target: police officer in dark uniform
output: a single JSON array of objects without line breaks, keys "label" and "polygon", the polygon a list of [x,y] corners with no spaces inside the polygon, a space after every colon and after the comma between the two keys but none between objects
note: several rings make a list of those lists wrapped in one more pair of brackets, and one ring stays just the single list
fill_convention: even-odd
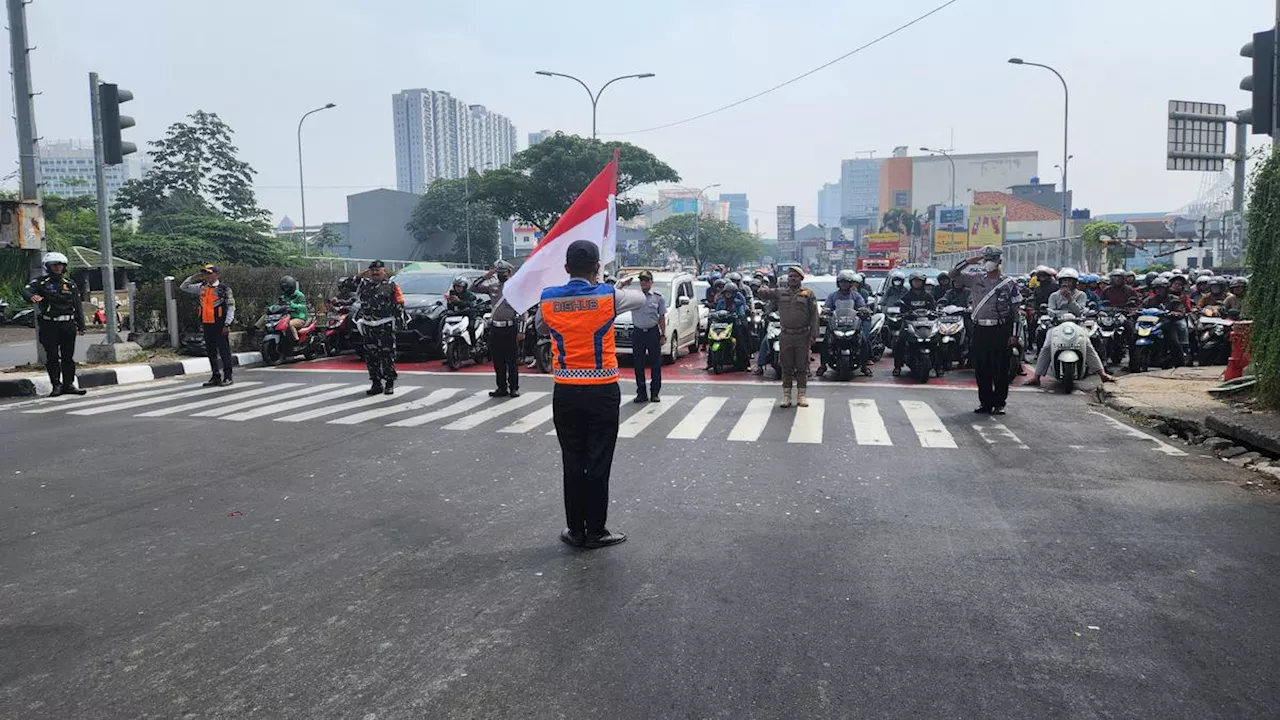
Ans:
[{"label": "police officer in dark uniform", "polygon": [[562,451],[564,495],[567,527],[560,535],[562,541],[574,547],[599,548],[621,543],[627,536],[607,530],[608,488],[619,425],[620,386],[613,324],[617,314],[642,308],[646,299],[642,292],[624,289],[631,279],[624,279],[615,286],[597,283],[600,272],[600,250],[592,241],[576,240],[567,248],[565,269],[571,278],[566,285],[547,288],[542,291],[537,320],[538,330],[551,336],[554,381],[553,420]]},{"label": "police officer in dark uniform", "polygon": [[[1011,348],[1016,344],[1014,315],[1022,298],[1016,281],[1001,272],[1002,251],[998,246],[984,246],[981,255],[968,258],[955,266],[950,272],[953,286],[968,288],[974,303],[971,314],[974,326],[970,354],[978,385],[980,405],[974,413],[1004,415],[1010,377]],[[965,272],[967,266],[981,264],[984,272],[979,274]]]},{"label": "police officer in dark uniform", "polygon": [[393,394],[397,374],[395,366],[396,348],[396,324],[403,310],[404,298],[400,287],[389,279],[384,262],[376,260],[357,276],[357,294],[360,304],[358,316],[356,321],[363,338],[363,352],[372,386],[365,392],[369,395]]},{"label": "police officer in dark uniform", "polygon": [[85,325],[80,292],[75,282],[64,275],[68,265],[67,257],[58,251],[44,254],[43,263],[46,274],[28,284],[23,292],[25,298],[37,306],[39,322],[39,340],[46,354],[46,369],[52,385],[51,397],[66,394],[84,395],[86,391],[75,386],[76,366],[74,358],[76,335],[85,333]]},{"label": "police officer in dark uniform", "polygon": [[[490,296],[492,310],[489,325],[488,337],[491,357],[493,361],[497,386],[496,390],[490,392],[491,397],[519,397],[519,344],[523,337],[520,332],[519,316],[509,304],[503,300],[503,290],[507,281],[514,273],[514,267],[507,261],[498,261],[485,275],[478,278],[471,284],[471,291]],[[484,284],[495,275],[499,282],[495,285]]]}]

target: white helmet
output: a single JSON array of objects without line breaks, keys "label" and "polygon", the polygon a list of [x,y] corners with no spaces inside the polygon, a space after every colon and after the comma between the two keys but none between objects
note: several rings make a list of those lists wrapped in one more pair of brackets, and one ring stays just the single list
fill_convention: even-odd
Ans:
[{"label": "white helmet", "polygon": [[837,276],[837,282],[857,282],[857,277],[853,271],[846,269],[845,270],[841,270]]},{"label": "white helmet", "polygon": [[1169,271],[1165,271],[1161,273],[1157,276],[1168,280],[1174,276],[1175,274]]},{"label": "white helmet", "polygon": [[43,256],[42,263],[46,268],[53,264],[58,264],[69,265],[68,259],[62,252],[48,252]]},{"label": "white helmet", "polygon": [[1080,278],[1078,271],[1074,268],[1068,267],[1064,267],[1058,272],[1057,276],[1059,280],[1068,279],[1074,280],[1078,282]]},{"label": "white helmet", "polygon": [[853,280],[855,283],[862,284],[866,281],[864,277],[861,273],[853,273]]}]

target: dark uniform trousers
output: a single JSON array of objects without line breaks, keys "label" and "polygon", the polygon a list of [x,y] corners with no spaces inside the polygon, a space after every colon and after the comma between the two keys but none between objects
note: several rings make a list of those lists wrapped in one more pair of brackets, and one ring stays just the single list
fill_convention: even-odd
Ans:
[{"label": "dark uniform trousers", "polygon": [[1010,377],[1011,354],[1008,342],[1012,332],[1012,321],[1007,321],[998,325],[990,326],[974,325],[970,352],[978,387],[980,406],[990,408],[1006,406]]},{"label": "dark uniform trousers", "polygon": [[508,327],[491,327],[489,333],[490,352],[494,367],[498,391],[517,392],[519,387],[518,361],[519,351],[517,338],[518,326],[514,323]]},{"label": "dark uniform trousers", "polygon": [[617,382],[607,384],[585,385],[556,384],[553,393],[553,418],[563,457],[563,482],[567,528],[574,533],[601,533],[606,527],[609,481],[619,428],[620,389]]},{"label": "dark uniform trousers", "polygon": [[[631,334],[633,362],[638,395],[646,395],[650,392],[654,397],[660,394],[662,383],[662,361],[661,338],[658,326],[656,326],[648,329],[632,328]],[[645,369],[650,369],[651,387],[647,391]]]},{"label": "dark uniform trousers", "polygon": [[55,385],[61,384],[69,387],[74,384],[76,367],[74,357],[77,329],[75,322],[70,320],[62,321],[40,320],[39,325],[39,340],[46,354],[46,369],[51,382]]},{"label": "dark uniform trousers", "polygon": [[[219,378],[232,379],[233,360],[228,336],[223,333],[223,325],[218,323],[208,323],[202,325],[204,342],[213,378]],[[219,360],[222,364],[220,369]]]},{"label": "dark uniform trousers", "polygon": [[376,383],[396,380],[398,374],[395,367],[396,347],[395,322],[374,326],[364,326],[363,331],[363,352],[370,380]]}]

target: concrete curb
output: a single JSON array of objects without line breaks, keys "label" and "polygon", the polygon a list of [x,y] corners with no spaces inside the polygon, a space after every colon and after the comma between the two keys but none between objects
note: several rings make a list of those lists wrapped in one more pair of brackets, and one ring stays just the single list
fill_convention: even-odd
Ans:
[{"label": "concrete curb", "polygon": [[[212,374],[208,358],[190,358],[178,361],[150,364],[132,364],[101,368],[87,369],[77,374],[78,385],[85,389],[98,387],[146,382],[158,379],[184,375]],[[32,397],[50,394],[52,387],[46,376],[12,379],[0,379],[0,398],[15,397]],[[233,353],[233,367],[247,367],[262,364],[261,353],[256,352]]]}]

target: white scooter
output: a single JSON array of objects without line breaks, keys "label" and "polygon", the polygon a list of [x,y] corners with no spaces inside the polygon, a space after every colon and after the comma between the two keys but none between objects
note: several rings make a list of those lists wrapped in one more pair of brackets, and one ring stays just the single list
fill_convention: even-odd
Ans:
[{"label": "white scooter", "polygon": [[1077,317],[1071,313],[1057,313],[1054,318],[1054,325],[1049,329],[1047,341],[1051,352],[1053,374],[1065,393],[1071,393],[1076,382],[1084,379],[1087,373],[1087,349],[1090,342],[1089,332],[1079,323]]}]

